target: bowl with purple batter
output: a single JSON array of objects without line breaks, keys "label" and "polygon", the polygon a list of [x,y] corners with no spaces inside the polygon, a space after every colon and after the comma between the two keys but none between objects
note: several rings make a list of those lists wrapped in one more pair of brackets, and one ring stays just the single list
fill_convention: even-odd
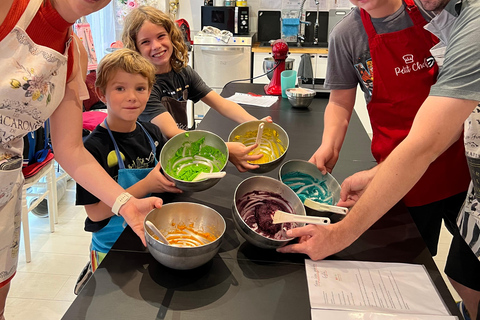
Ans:
[{"label": "bowl with purple batter", "polygon": [[292,228],[303,226],[301,223],[293,223],[273,224],[272,222],[275,211],[280,210],[294,214],[302,215],[306,215],[306,211],[299,197],[289,187],[277,180],[266,176],[253,176],[242,181],[237,187],[235,191],[232,207],[232,213],[235,227],[240,234],[250,243],[258,247],[268,249],[274,249],[286,245],[291,239],[286,236],[285,231]]}]

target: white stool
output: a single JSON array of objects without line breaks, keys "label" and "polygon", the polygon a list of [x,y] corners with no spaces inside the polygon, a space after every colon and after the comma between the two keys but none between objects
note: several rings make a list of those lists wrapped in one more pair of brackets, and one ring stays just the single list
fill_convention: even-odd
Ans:
[{"label": "white stool", "polygon": [[[51,160],[48,164],[32,177],[26,178],[23,188],[22,201],[22,223],[24,236],[26,263],[31,261],[30,237],[29,230],[29,226],[28,213],[39,205],[43,199],[47,198],[47,202],[50,224],[50,230],[53,234],[54,230],[54,224],[57,223],[57,191],[55,169],[54,165],[55,161]],[[27,204],[27,189],[37,185],[44,185],[45,187],[43,193],[34,193],[28,192],[28,196],[39,197],[30,204]],[[44,176],[46,181],[47,182],[39,182]]]}]

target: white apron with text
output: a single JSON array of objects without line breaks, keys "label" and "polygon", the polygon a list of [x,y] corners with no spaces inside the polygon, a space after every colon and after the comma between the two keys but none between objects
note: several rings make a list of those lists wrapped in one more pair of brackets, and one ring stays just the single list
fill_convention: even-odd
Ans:
[{"label": "white apron with text", "polygon": [[0,92],[0,239],[0,284],[8,280],[15,274],[18,260],[21,218],[21,203],[23,180],[22,169],[23,136],[29,132],[38,129],[58,106],[64,96],[67,70],[67,60],[68,44],[64,55],[54,50],[47,47],[36,45],[30,38],[25,31],[40,7],[43,0],[31,0],[27,8],[15,27],[0,43],[0,73],[1,77]]}]

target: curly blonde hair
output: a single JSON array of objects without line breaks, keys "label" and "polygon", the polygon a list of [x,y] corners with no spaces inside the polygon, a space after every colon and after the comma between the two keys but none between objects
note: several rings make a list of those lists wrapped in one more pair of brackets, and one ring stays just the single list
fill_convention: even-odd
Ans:
[{"label": "curly blonde hair", "polygon": [[170,60],[170,64],[173,70],[177,72],[187,66],[188,58],[188,51],[184,41],[183,34],[177,25],[169,16],[169,15],[151,6],[141,6],[132,10],[126,17],[124,23],[124,27],[122,35],[122,41],[125,47],[134,50],[139,51],[136,44],[137,36],[140,29],[145,21],[148,21],[156,25],[164,27],[168,34],[173,46],[173,52]]},{"label": "curly blonde hair", "polygon": [[152,89],[155,79],[155,74],[156,68],[151,62],[136,51],[125,48],[118,49],[113,52],[106,55],[100,62],[97,67],[95,86],[105,93],[108,82],[114,75],[114,71],[122,70],[131,74],[138,74],[146,78],[148,82],[148,86],[149,90]]}]

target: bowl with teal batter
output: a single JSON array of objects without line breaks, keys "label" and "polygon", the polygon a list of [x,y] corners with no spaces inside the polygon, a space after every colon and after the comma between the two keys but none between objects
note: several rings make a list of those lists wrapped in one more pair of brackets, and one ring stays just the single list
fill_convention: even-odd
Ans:
[{"label": "bowl with teal batter", "polygon": [[259,124],[263,122],[264,126],[261,142],[259,147],[251,153],[261,153],[264,155],[260,159],[249,163],[256,164],[260,167],[249,171],[253,173],[266,173],[278,167],[285,157],[289,146],[289,138],[287,132],[278,124],[259,120],[242,123],[232,130],[228,139],[229,142],[241,142],[246,146],[250,146],[256,143],[256,139],[258,131]]},{"label": "bowl with teal batter", "polygon": [[328,172],[325,176],[313,163],[303,160],[288,160],[279,168],[279,179],[293,190],[301,200],[304,203],[306,198],[308,198],[314,201],[330,205],[336,205],[340,198],[340,193],[341,187],[337,180]]},{"label": "bowl with teal batter", "polygon": [[208,131],[198,130],[193,130],[176,135],[167,141],[160,154],[160,162],[164,173],[167,178],[174,182],[177,188],[186,191],[203,191],[213,186],[220,181],[221,178],[212,178],[193,182],[192,180],[201,172],[218,172],[223,171],[227,163],[229,155],[228,149],[226,143],[217,135]]}]

